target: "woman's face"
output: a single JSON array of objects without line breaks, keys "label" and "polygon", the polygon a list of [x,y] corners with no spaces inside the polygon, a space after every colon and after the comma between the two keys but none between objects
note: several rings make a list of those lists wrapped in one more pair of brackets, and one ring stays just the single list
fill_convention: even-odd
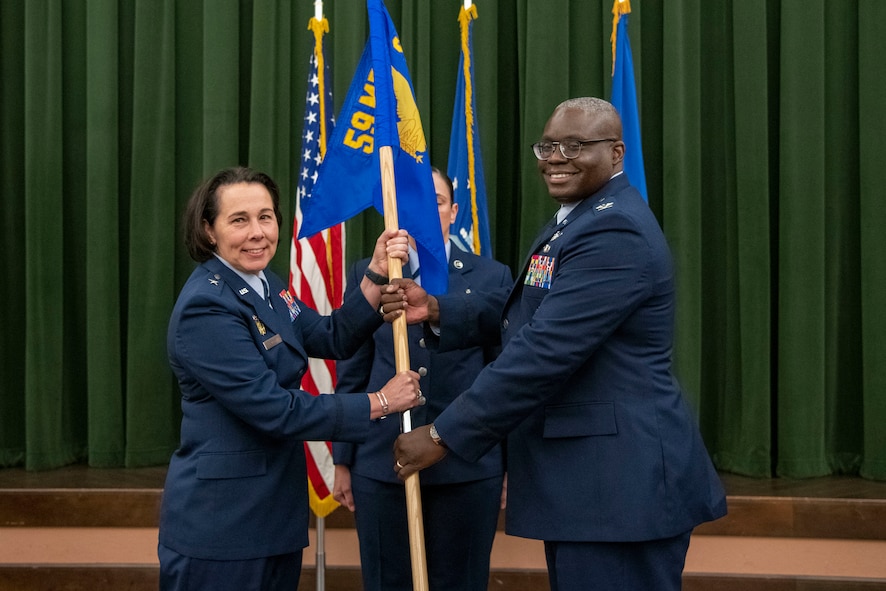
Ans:
[{"label": "woman's face", "polygon": [[458,210],[458,204],[454,203],[454,197],[451,193],[448,184],[436,171],[433,176],[438,212],[440,219],[444,243],[449,242],[450,228],[456,218]]},{"label": "woman's face", "polygon": [[266,187],[260,183],[238,183],[220,187],[217,192],[218,198],[218,214],[212,226],[204,220],[205,231],[216,246],[218,255],[236,269],[242,272],[256,274],[267,267],[276,250],[279,237],[279,229],[275,215],[272,198]]}]

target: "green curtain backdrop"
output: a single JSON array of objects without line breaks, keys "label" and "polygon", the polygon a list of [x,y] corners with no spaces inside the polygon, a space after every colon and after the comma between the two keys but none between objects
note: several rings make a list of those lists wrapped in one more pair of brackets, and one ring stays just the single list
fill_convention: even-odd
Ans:
[{"label": "green curtain backdrop", "polygon": [[[630,23],[651,207],[663,225],[674,253],[679,280],[675,369],[699,418],[704,437],[719,469],[748,475],[805,477],[846,472],[886,481],[886,246],[881,170],[886,162],[886,35],[886,3],[876,0],[668,0],[634,0]],[[220,167],[242,163],[268,171],[292,197],[298,165],[313,12],[312,0],[3,0],[0,4],[0,181],[3,203],[2,353],[0,359],[0,465],[46,469],[83,461],[98,467],[164,464],[177,443],[179,417],[178,392],[164,354],[166,323],[178,290],[193,267],[181,244],[179,216],[193,186]],[[546,194],[529,148],[558,102],[576,95],[610,96],[612,0],[477,0],[479,16],[474,28],[475,89],[496,257],[515,268],[538,228],[556,209]],[[387,0],[407,56],[434,164],[446,167],[459,47],[457,16],[461,1]],[[368,34],[362,0],[325,1],[327,57],[332,64],[336,107],[340,107]],[[382,225],[381,216],[368,212],[348,223],[348,260],[366,253]],[[293,206],[289,198],[274,269],[287,274]]]}]

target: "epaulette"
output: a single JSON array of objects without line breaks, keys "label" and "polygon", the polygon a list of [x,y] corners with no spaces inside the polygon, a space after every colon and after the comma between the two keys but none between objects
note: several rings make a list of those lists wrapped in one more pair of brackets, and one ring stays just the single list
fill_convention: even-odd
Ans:
[{"label": "epaulette", "polygon": [[615,206],[615,201],[610,197],[603,197],[593,208],[596,214],[600,213],[610,209]]},{"label": "epaulette", "polygon": [[221,284],[223,280],[219,274],[211,274],[207,276],[208,282],[213,286],[220,290],[221,288]]}]

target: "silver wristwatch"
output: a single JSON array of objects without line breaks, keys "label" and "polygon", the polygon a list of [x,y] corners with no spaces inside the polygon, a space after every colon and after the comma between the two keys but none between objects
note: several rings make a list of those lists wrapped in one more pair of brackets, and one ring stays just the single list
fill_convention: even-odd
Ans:
[{"label": "silver wristwatch", "polygon": [[441,437],[440,437],[434,424],[432,423],[430,426],[429,434],[434,443],[441,446],[445,447]]}]

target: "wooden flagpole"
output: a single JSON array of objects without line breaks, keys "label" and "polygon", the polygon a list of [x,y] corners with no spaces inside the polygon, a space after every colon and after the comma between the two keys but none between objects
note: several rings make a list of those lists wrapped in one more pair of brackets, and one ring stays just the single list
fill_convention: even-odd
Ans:
[{"label": "wooden flagpole", "polygon": [[[429,591],[428,581],[419,475],[416,471],[405,479],[406,502],[413,584],[414,591]],[[381,146],[379,150],[384,217],[386,230],[395,230],[399,229],[392,149],[390,146]],[[405,315],[401,315],[393,323],[395,366],[397,374],[410,369],[410,364],[407,335],[407,325]],[[388,257],[388,271],[390,280],[402,278],[402,261],[397,258]],[[411,431],[411,412],[407,410],[401,416],[403,433]]]}]

